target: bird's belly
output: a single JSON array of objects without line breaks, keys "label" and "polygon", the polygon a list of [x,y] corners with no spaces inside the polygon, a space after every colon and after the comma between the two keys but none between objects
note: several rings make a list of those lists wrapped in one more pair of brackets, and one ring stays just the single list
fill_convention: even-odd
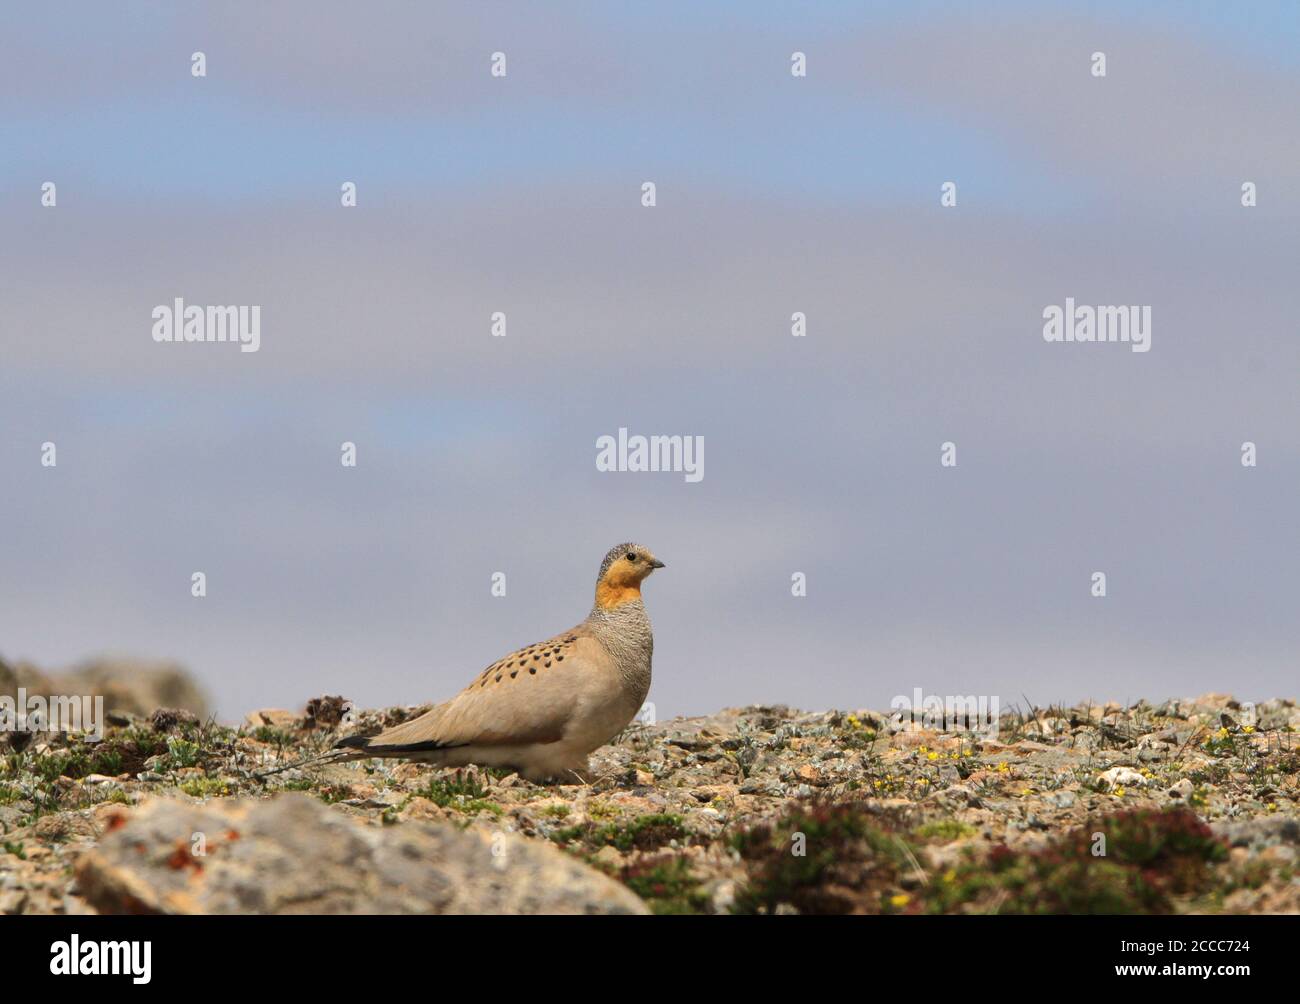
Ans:
[{"label": "bird's belly", "polygon": [[606,694],[603,698],[580,704],[565,730],[564,742],[577,747],[582,747],[589,752],[610,741],[628,725],[640,710],[644,695],[621,688],[616,692]]}]

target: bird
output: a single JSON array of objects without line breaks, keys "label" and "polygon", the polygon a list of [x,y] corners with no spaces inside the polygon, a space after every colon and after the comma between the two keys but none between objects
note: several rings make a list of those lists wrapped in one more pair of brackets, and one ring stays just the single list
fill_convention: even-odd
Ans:
[{"label": "bird", "polygon": [[641,585],[654,571],[666,567],[646,546],[626,542],[610,549],[599,566],[593,607],[584,621],[569,630],[514,651],[492,663],[454,697],[411,720],[370,736],[354,735],[339,739],[331,749],[332,762],[376,757],[405,759],[447,767],[511,767],[530,781],[583,780],[589,776],[589,754],[618,735],[638,713],[650,689],[654,634],[641,597]]}]

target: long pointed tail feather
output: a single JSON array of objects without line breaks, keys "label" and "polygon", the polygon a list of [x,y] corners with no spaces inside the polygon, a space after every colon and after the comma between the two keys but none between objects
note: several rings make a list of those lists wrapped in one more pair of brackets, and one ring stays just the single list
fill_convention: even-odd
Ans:
[{"label": "long pointed tail feather", "polygon": [[368,754],[363,752],[369,738],[361,736],[351,736],[337,740],[330,750],[266,771],[253,774],[260,780],[293,769],[314,764],[325,765],[367,758]]}]

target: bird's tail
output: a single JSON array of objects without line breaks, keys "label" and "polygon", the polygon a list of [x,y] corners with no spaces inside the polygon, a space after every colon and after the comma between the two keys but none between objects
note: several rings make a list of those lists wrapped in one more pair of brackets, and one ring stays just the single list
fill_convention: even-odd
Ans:
[{"label": "bird's tail", "polygon": [[253,775],[260,780],[289,770],[315,764],[323,766],[367,758],[370,754],[364,752],[371,738],[363,736],[349,736],[337,740],[329,750],[267,771],[257,773]]}]

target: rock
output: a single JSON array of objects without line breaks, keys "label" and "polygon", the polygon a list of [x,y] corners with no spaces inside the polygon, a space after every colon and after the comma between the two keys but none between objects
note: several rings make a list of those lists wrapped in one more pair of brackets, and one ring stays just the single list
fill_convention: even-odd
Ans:
[{"label": "rock", "polygon": [[1172,799],[1186,800],[1191,796],[1194,790],[1193,783],[1188,778],[1183,778],[1168,789],[1167,793]]},{"label": "rock", "polygon": [[355,807],[385,809],[393,806],[397,804],[390,799],[374,795],[361,798],[344,799],[342,804]]},{"label": "rock", "polygon": [[159,707],[148,717],[153,731],[165,734],[173,732],[182,725],[196,725],[199,717],[191,711],[181,708],[165,708]]},{"label": "rock", "polygon": [[[75,872],[84,897],[103,913],[142,912],[176,914],[421,914],[638,914],[648,912],[642,902],[622,885],[550,846],[505,833],[487,833],[441,824],[411,822],[389,827],[366,826],[306,795],[286,792],[266,801],[210,801],[199,805],[155,798],[136,808],[125,822],[79,858]],[[202,857],[190,853],[201,833],[206,847]]]},{"label": "rock", "polygon": [[348,700],[340,696],[321,696],[308,701],[305,708],[303,726],[309,729],[321,728],[330,729],[335,728],[343,719],[351,704]]},{"label": "rock", "polygon": [[1216,834],[1224,838],[1233,847],[1247,847],[1262,848],[1282,843],[1300,845],[1300,820],[1292,817],[1277,815],[1247,820],[1211,823],[1211,828]]},{"label": "rock", "polygon": [[18,679],[16,674],[12,668],[0,658],[0,695],[12,697],[16,697],[18,686]]},{"label": "rock", "polygon": [[206,695],[184,668],[175,663],[109,659],[101,659],[85,663],[66,673],[51,674],[48,693],[103,695],[105,709],[145,716],[159,708],[182,709],[204,719],[209,715],[209,703]]},{"label": "rock", "polygon": [[826,782],[819,771],[813,765],[805,763],[798,766],[794,772],[794,776],[798,781],[810,786],[824,786]]},{"label": "rock", "polygon": [[12,732],[0,733],[0,737],[4,739],[9,750],[18,753],[23,752],[31,743],[35,733],[31,731],[20,730]]},{"label": "rock", "polygon": [[7,682],[7,690],[0,689],[0,692],[6,693],[10,696],[16,696],[16,689],[21,686],[30,694],[48,694],[53,692],[49,676],[30,663],[20,662],[6,665],[8,672],[0,671],[0,682]]},{"label": "rock", "polygon": [[926,796],[925,801],[931,801],[951,807],[959,807],[963,806],[978,807],[982,804],[979,796],[970,788],[964,785],[954,785],[947,788],[937,790]]},{"label": "rock", "polygon": [[1140,773],[1128,767],[1118,766],[1110,769],[1099,775],[1098,781],[1110,790],[1120,786],[1131,786],[1140,787],[1146,785],[1147,779]]},{"label": "rock", "polygon": [[265,726],[276,728],[288,731],[296,729],[300,720],[299,716],[293,712],[283,709],[260,709],[248,713],[245,718],[245,724],[249,727],[254,729]]},{"label": "rock", "polygon": [[1261,854],[1261,858],[1268,863],[1283,867],[1290,867],[1294,865],[1299,855],[1293,847],[1286,844],[1278,844],[1267,847]]},{"label": "rock", "polygon": [[1292,723],[1297,713],[1293,701],[1274,698],[1265,701],[1256,706],[1255,711],[1256,719],[1255,724],[1259,730],[1269,731],[1283,728]]},{"label": "rock", "polygon": [[112,718],[124,715],[146,716],[159,707],[180,708],[200,716],[208,715],[208,699],[184,667],[169,662],[147,662],[117,659],[101,659],[88,662],[66,672],[46,673],[24,662],[13,666],[0,662],[0,694],[15,695],[18,687],[24,688],[29,695],[103,696],[106,716]]}]

